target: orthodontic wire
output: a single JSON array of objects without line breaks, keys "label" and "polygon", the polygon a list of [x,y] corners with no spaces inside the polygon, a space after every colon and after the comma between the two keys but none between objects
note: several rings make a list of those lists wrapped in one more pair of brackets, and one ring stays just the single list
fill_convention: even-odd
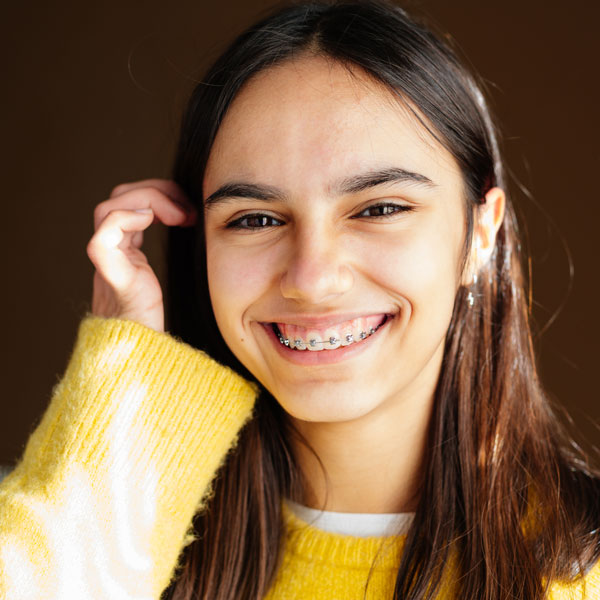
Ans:
[{"label": "orthodontic wire", "polygon": [[[318,344],[327,344],[333,345],[341,340],[332,336],[328,340],[318,341],[314,339],[309,340],[309,344],[305,344],[301,339],[294,340],[296,346],[309,346],[314,347]],[[371,327],[368,334],[364,331],[361,331],[359,336],[361,340],[365,339],[368,335],[372,335],[377,330]],[[289,347],[290,343],[289,338],[284,338],[279,331],[278,337],[281,343]],[[349,344],[354,342],[354,338],[352,334],[346,335],[346,340]]]}]

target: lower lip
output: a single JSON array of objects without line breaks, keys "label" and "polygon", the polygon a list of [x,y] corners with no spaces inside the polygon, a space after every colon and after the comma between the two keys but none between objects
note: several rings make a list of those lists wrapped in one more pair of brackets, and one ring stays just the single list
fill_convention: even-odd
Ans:
[{"label": "lower lip", "polygon": [[324,365],[336,363],[353,357],[369,348],[380,336],[394,318],[388,317],[385,323],[378,328],[376,332],[360,342],[351,344],[347,346],[341,346],[334,350],[325,350],[315,351],[305,350],[299,351],[291,348],[282,343],[270,324],[261,323],[267,335],[274,345],[276,350],[282,357],[290,362],[301,365]]}]

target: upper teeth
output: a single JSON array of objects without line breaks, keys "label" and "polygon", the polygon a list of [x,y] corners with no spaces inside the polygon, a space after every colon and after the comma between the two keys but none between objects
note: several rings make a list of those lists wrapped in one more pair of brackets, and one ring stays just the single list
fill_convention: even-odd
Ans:
[{"label": "upper teeth", "polygon": [[385,320],[385,315],[381,313],[336,323],[322,329],[308,328],[283,322],[275,324],[281,343],[294,349],[318,351],[325,349],[333,349],[360,341],[373,334]]},{"label": "upper teeth", "polygon": [[[299,337],[291,339],[284,337],[278,328],[277,333],[281,343],[298,350],[308,350],[333,349],[337,348],[341,345],[349,345],[356,342],[352,333],[346,334],[343,343],[340,338],[333,335],[325,339],[320,339],[320,336],[311,337],[306,341]],[[376,332],[379,326],[375,327],[369,327],[368,331],[361,330],[358,335],[359,340],[363,340]]]}]

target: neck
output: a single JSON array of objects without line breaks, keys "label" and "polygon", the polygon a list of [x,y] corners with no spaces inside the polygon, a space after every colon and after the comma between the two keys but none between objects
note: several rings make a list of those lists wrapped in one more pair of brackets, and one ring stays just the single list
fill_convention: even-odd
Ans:
[{"label": "neck", "polygon": [[304,444],[294,441],[294,452],[304,478],[307,483],[303,504],[311,508],[337,512],[360,513],[399,513],[414,512],[418,503],[424,465],[427,437],[433,402],[433,390],[426,395],[418,394],[410,400],[388,399],[370,413],[352,421],[340,422],[310,422],[293,419],[294,424],[321,460],[326,471],[326,477],[318,460]]}]

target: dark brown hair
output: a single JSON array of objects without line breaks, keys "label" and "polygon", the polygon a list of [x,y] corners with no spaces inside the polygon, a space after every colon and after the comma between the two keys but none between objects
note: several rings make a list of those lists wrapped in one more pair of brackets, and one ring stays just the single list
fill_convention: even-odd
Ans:
[{"label": "dark brown hair", "polygon": [[[530,311],[517,221],[508,193],[506,211],[491,259],[472,286],[457,291],[430,427],[426,471],[415,516],[398,569],[394,598],[409,600],[432,599],[452,551],[456,550],[461,577],[457,583],[459,597],[486,600],[544,598],[547,583],[581,576],[600,557],[599,478],[554,416],[538,378],[529,324]],[[330,58],[352,69],[360,69],[399,98],[456,160],[464,177],[467,226],[463,257],[465,263],[481,198],[493,185],[508,190],[495,127],[476,77],[467,71],[449,46],[395,5],[381,0],[335,2],[301,2],[282,7],[240,35],[218,59],[194,91],[185,113],[173,175],[202,213],[202,182],[208,155],[223,117],[240,88],[260,71],[308,53]],[[254,418],[247,424],[213,483],[213,490],[194,522],[199,538],[186,548],[180,577],[163,596],[174,599],[260,599],[267,593],[279,565],[285,534],[280,502],[283,495],[301,501],[305,487],[289,442],[296,434],[279,403],[263,389],[257,401]],[[254,376],[234,357],[218,331],[208,293],[202,218],[195,231],[175,228],[169,230],[168,313],[170,331],[250,379]],[[467,292],[474,294],[475,304],[469,309]]]}]

